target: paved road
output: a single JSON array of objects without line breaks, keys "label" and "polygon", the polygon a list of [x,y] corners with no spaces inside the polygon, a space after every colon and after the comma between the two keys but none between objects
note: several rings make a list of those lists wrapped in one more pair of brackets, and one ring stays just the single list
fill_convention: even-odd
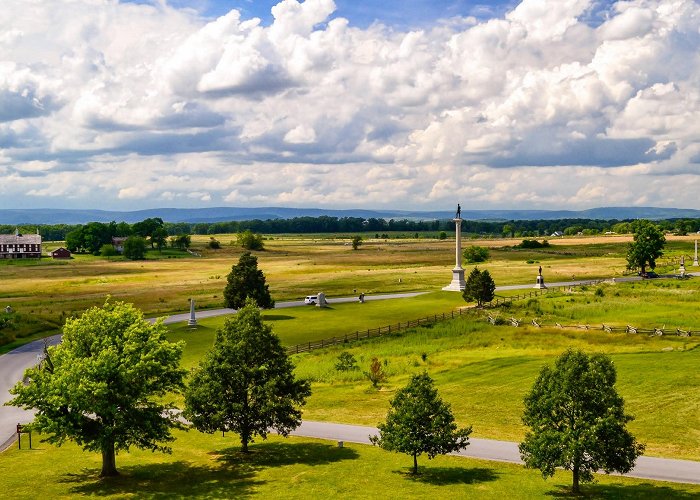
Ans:
[{"label": "paved road", "polygon": [[[32,413],[19,408],[3,405],[12,398],[8,391],[22,378],[26,368],[34,365],[37,361],[37,356],[43,352],[44,340],[39,340],[20,347],[0,357],[0,450],[4,450],[8,440],[13,440],[16,423],[29,423],[32,419]],[[60,339],[59,334],[46,339],[52,345],[56,345]]]},{"label": "paved road", "polygon": [[[370,295],[365,295],[365,301],[370,301],[392,299],[415,297],[429,292],[414,292],[412,293],[403,293]],[[199,319],[214,317],[225,315],[234,314],[237,310],[228,308],[196,311],[196,318]],[[189,321],[190,313],[182,313],[166,317],[164,324],[172,324],[180,322],[184,322]],[[277,302],[274,309],[277,309],[304,306],[304,300]],[[354,296],[352,297],[327,298],[327,302],[331,304],[357,302],[359,297]]]},{"label": "paved road", "polygon": [[[627,476],[664,481],[700,484],[700,462],[684,460],[667,459],[643,456],[638,458],[636,466]],[[324,422],[304,421],[300,427],[291,433],[292,435],[364,444],[370,444],[369,436],[378,434],[377,428]],[[518,450],[517,443],[486,439],[470,438],[470,445],[461,451],[451,454],[455,455],[490,460],[517,463],[522,463]]]}]

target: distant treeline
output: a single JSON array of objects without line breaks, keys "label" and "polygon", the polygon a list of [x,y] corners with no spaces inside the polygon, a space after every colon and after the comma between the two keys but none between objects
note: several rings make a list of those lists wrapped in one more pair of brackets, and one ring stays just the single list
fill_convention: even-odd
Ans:
[{"label": "distant treeline", "polygon": [[[189,234],[204,235],[242,232],[249,229],[255,233],[268,234],[296,233],[300,234],[317,233],[375,233],[389,236],[389,232],[430,233],[450,232],[454,230],[454,223],[450,220],[433,220],[427,221],[369,218],[320,216],[262,220],[188,223],[169,223],[157,218],[149,219],[133,224],[122,222],[101,223],[93,222],[82,225],[69,225],[65,224],[30,226],[0,225],[0,234],[11,234],[17,229],[25,233],[34,233],[38,229],[44,240],[55,241],[67,241],[79,236],[91,247],[90,240],[94,238],[108,243],[111,237],[138,235],[150,238],[155,231],[168,236]],[[560,219],[554,220],[462,221],[462,232],[468,235],[491,237],[549,237],[556,232],[566,235],[592,235],[610,232],[621,234],[629,233],[632,220]],[[700,228],[700,219],[668,219],[654,222],[664,231],[685,234],[697,232]]]}]

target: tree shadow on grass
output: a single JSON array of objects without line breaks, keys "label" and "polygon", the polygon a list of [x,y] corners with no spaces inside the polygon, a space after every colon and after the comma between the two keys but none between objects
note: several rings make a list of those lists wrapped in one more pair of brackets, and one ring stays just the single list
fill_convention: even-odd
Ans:
[{"label": "tree shadow on grass", "polygon": [[286,320],[295,319],[295,317],[287,315],[279,314],[263,314],[261,318],[265,321],[273,321]]},{"label": "tree shadow on grass", "polygon": [[419,468],[419,474],[413,474],[412,469],[393,472],[403,475],[407,479],[418,482],[441,486],[442,485],[473,484],[498,480],[498,474],[491,469],[485,468],[438,467],[428,467],[424,468]]},{"label": "tree shadow on grass", "polygon": [[359,458],[359,454],[351,448],[339,448],[334,445],[319,443],[272,443],[264,442],[250,446],[250,453],[242,453],[238,447],[232,447],[210,453],[217,461],[226,464],[239,465],[243,464],[254,469],[299,464],[312,466],[323,465],[345,460]]},{"label": "tree shadow on grass", "polygon": [[250,447],[251,452],[246,454],[233,447],[210,452],[209,466],[182,461],[119,467],[120,476],[112,478],[99,478],[99,469],[84,469],[80,474],[67,474],[60,482],[74,484],[70,493],[104,496],[109,495],[135,495],[141,498],[239,498],[253,495],[256,488],[267,482],[258,478],[258,473],[266,469],[281,466],[298,464],[316,466],[360,457],[355,450],[318,443],[268,443],[264,442]]},{"label": "tree shadow on grass", "polygon": [[617,484],[586,484],[581,486],[581,491],[578,495],[571,492],[571,485],[556,485],[556,489],[548,491],[545,495],[557,498],[568,498],[577,499],[581,498],[590,499],[627,499],[632,500],[655,499],[671,500],[675,499],[682,500],[699,499],[698,492],[682,491],[683,485],[679,484],[675,488],[648,483],[631,485]]},{"label": "tree shadow on grass", "polygon": [[178,498],[193,497],[216,498],[243,497],[251,495],[255,486],[265,483],[254,478],[254,471],[244,468],[228,468],[222,469],[197,465],[182,461],[176,462],[119,467],[120,476],[109,478],[99,478],[99,469],[85,469],[79,474],[67,474],[61,482],[76,484],[69,490],[73,494],[78,494],[104,496],[109,495],[135,495],[141,498]]}]

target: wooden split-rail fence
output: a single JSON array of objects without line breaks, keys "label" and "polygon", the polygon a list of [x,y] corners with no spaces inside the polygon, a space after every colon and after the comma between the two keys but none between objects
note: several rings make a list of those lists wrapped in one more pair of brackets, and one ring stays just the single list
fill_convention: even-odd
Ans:
[{"label": "wooden split-rail fence", "polygon": [[[325,339],[298,344],[287,348],[288,354],[296,354],[359,340],[383,336],[418,326],[429,324],[461,316],[474,309],[469,307],[463,307],[447,313],[437,314],[418,319],[360,331],[360,330],[340,336],[336,336]],[[599,284],[606,280],[591,280],[571,285],[562,285],[528,291],[521,294],[504,297],[497,297],[492,301],[484,304],[484,307],[494,307],[515,301],[536,297],[556,289],[569,289],[579,286],[587,286]],[[631,326],[621,327],[606,325],[601,325],[603,330],[610,333],[619,331],[627,333],[648,333],[654,335],[665,335],[667,330],[663,328],[644,329]],[[597,329],[588,325],[563,325],[555,323],[558,328]],[[505,321],[515,327],[522,325],[522,319],[509,318]],[[680,336],[690,336],[694,333],[689,330],[675,329],[675,333]],[[544,326],[537,320],[532,320],[531,324],[536,327]],[[489,315],[489,322],[496,323],[496,319]]]},{"label": "wooden split-rail fence", "polygon": [[308,342],[289,347],[286,351],[290,354],[294,354],[312,351],[313,350],[364,339],[383,336],[402,331],[411,328],[423,325],[431,324],[461,316],[467,312],[470,308],[462,308],[446,313],[437,314],[413,320],[360,331],[360,330],[340,336],[336,336],[318,341]]},{"label": "wooden split-rail fence", "polygon": [[[603,324],[599,327],[585,324],[577,324],[565,325],[555,322],[552,326],[562,329],[602,330],[608,333],[613,333],[618,332],[636,334],[647,334],[651,336],[661,336],[671,334],[684,337],[688,337],[699,334],[699,330],[694,331],[677,328],[656,327],[650,328],[641,328],[630,325],[620,326],[616,326]],[[498,318],[489,314],[486,319],[490,323],[494,325],[501,324],[517,327],[523,324],[523,320],[512,317],[503,319]],[[538,328],[545,326],[542,322],[537,319],[533,319],[529,324]]]}]

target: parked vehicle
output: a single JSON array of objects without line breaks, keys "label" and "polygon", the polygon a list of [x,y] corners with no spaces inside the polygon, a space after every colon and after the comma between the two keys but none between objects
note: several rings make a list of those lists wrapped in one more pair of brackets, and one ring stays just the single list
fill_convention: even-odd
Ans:
[{"label": "parked vehicle", "polygon": [[304,300],[304,303],[307,305],[314,305],[316,304],[318,300],[318,296],[316,295],[312,295],[310,296],[306,296]]}]

